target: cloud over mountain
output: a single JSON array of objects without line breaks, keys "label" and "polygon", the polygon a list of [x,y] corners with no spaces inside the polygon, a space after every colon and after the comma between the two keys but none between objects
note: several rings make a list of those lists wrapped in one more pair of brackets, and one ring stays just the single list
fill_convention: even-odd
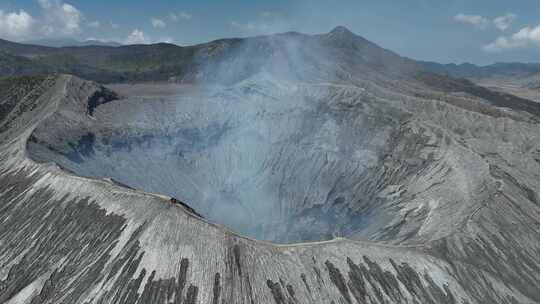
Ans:
[{"label": "cloud over mountain", "polygon": [[15,39],[18,37],[27,37],[32,32],[35,22],[34,18],[25,11],[21,10],[17,12],[12,12],[6,13],[0,9],[0,35],[4,37]]},{"label": "cloud over mountain", "polygon": [[474,26],[480,29],[484,29],[488,27],[490,23],[489,19],[480,15],[469,15],[461,13],[454,16],[454,20],[460,23],[469,24]]},{"label": "cloud over mountain", "polygon": [[528,26],[521,29],[517,32],[509,36],[502,36],[498,37],[495,41],[485,46],[484,45],[484,50],[489,51],[494,51],[494,52],[511,49],[523,48],[537,45],[540,45],[540,25],[535,26]]},{"label": "cloud over mountain", "polygon": [[136,29],[132,31],[125,40],[125,44],[144,44],[149,42],[149,41],[144,32],[138,29]]},{"label": "cloud over mountain", "polygon": [[510,28],[513,23],[517,17],[517,15],[510,13],[490,19],[490,18],[480,15],[460,13],[454,16],[453,20],[459,23],[471,25],[478,29],[485,30],[490,28],[494,28],[501,31],[505,31]]},{"label": "cloud over mountain", "polygon": [[[77,34],[81,32],[81,27],[84,17],[81,11],[74,6],[59,0],[38,0],[40,10],[38,15],[34,16],[22,9],[17,11],[7,12],[0,10],[0,35],[1,37],[18,41],[31,38],[57,36],[69,36]],[[94,28],[98,23],[92,22],[87,25]]]},{"label": "cloud over mountain", "polygon": [[152,26],[155,28],[164,28],[166,27],[166,23],[161,19],[157,18],[152,18],[151,21]]}]

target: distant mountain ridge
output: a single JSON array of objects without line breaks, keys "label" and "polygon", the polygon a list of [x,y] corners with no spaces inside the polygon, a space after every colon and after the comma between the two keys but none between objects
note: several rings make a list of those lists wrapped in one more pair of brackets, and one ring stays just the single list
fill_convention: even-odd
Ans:
[{"label": "distant mountain ridge", "polygon": [[68,38],[62,39],[42,39],[23,41],[22,44],[29,44],[42,46],[53,47],[73,47],[96,46],[110,46],[114,47],[121,46],[124,44],[118,42],[112,41],[105,41],[93,39],[83,40],[72,39]]},{"label": "distant mountain ridge", "polygon": [[471,63],[455,64],[442,64],[434,62],[420,61],[419,63],[427,70],[435,73],[448,75],[457,78],[477,79],[488,78],[500,78],[515,77],[520,78],[529,77],[540,74],[540,63],[519,63],[515,62],[503,63],[496,63],[484,66],[479,66]]},{"label": "distant mountain ridge", "polygon": [[[309,53],[315,50],[329,54],[342,60],[342,69],[356,69],[360,71],[367,69],[396,75],[406,71],[414,71],[420,68],[415,62],[376,45],[342,27],[338,27],[328,33],[317,35],[308,35],[292,32],[267,36],[223,39],[197,45],[183,47],[172,44],[163,43],[147,45],[128,45],[115,47],[99,45],[72,47],[52,47],[11,42],[6,40],[0,40],[0,60],[12,62],[13,68],[3,70],[1,76],[13,76],[49,72],[56,72],[73,74],[84,78],[101,82],[162,81],[172,80],[184,82],[191,82],[201,78],[212,78],[211,67],[216,66],[223,67],[240,52],[245,53],[239,63],[246,72],[238,74],[252,73],[271,60],[278,60],[279,54],[286,52],[295,52],[305,60],[311,60],[310,65],[315,66],[320,64]],[[29,69],[19,68],[14,62],[28,62],[29,59],[32,63]],[[296,47],[290,48],[293,43]]]},{"label": "distant mountain ridge", "polygon": [[[524,79],[540,77],[540,64],[530,63],[498,63],[486,66],[478,66],[470,63],[458,64],[443,64],[409,59],[377,45],[339,25],[327,34],[309,35],[293,32],[258,37],[222,39],[186,47],[165,43],[142,45],[123,45],[93,41],[62,40],[52,41],[41,40],[28,44],[12,42],[0,39],[0,76],[15,76],[48,73],[66,73],[105,83],[120,82],[163,81],[191,82],[203,79],[225,77],[212,75],[211,68],[218,67],[221,71],[242,66],[243,73],[235,73],[235,76],[254,73],[270,60],[275,60],[280,53],[291,51],[286,49],[288,44],[295,44],[294,50],[314,68],[325,63],[317,62],[308,52],[318,51],[331,54],[345,78],[348,73],[360,73],[365,70],[383,72],[394,77],[403,77],[408,78],[421,72],[433,73],[454,78],[479,79]],[[284,67],[290,70],[302,70],[306,67]],[[243,53],[240,61],[236,58],[239,52]],[[531,87],[536,85],[537,81],[529,81]]]}]

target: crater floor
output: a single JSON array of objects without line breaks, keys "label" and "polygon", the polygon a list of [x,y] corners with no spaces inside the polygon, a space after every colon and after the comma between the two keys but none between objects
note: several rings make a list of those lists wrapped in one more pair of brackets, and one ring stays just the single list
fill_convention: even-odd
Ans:
[{"label": "crater floor", "polygon": [[[328,240],[338,236],[351,236],[378,218],[370,218],[370,210],[350,211],[368,196],[370,171],[380,166],[385,151],[392,142],[391,135],[405,115],[394,108],[385,109],[386,113],[376,113],[366,104],[360,107],[334,102],[345,89],[328,86],[283,86],[269,81],[260,86],[261,80],[252,83],[247,81],[231,89],[223,90],[211,87],[180,86],[161,95],[156,88],[138,86],[121,88],[130,97],[98,106],[88,117],[86,121],[62,130],[62,134],[46,135],[50,140],[29,142],[29,151],[32,157],[43,162],[52,161],[82,176],[113,179],[136,189],[172,196],[189,205],[210,221],[222,224],[241,234],[255,238],[277,242],[294,242]],[[352,94],[359,94],[356,98],[369,98],[356,88],[350,88]]]}]

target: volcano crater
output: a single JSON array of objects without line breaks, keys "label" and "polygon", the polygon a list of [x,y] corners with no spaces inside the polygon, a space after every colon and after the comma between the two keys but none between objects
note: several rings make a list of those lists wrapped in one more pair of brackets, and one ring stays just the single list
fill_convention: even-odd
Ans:
[{"label": "volcano crater", "polygon": [[77,175],[94,178],[109,178],[136,189],[170,196],[186,204],[211,222],[222,224],[243,235],[263,240],[286,243],[327,240],[341,236],[362,239],[385,223],[386,212],[377,207],[381,199],[376,193],[384,181],[380,180],[381,169],[401,122],[407,117],[407,113],[392,107],[373,107],[374,99],[359,89],[328,86],[307,86],[273,87],[257,86],[247,82],[231,88],[175,86],[164,95],[154,87],[148,96],[137,85],[129,88],[128,97],[102,104],[83,114],[83,105],[69,105],[51,117],[36,129],[28,144],[29,155],[39,162],[54,162]]}]

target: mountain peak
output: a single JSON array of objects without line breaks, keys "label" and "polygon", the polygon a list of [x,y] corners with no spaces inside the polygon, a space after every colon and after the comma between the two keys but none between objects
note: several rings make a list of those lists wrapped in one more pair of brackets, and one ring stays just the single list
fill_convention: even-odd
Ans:
[{"label": "mountain peak", "polygon": [[326,34],[324,36],[332,41],[342,43],[355,43],[360,41],[365,42],[369,42],[362,37],[357,35],[344,26],[338,26]]},{"label": "mountain peak", "polygon": [[334,35],[339,35],[346,36],[344,35],[351,36],[355,36],[355,34],[349,30],[349,29],[344,26],[338,26],[329,32],[329,34]]},{"label": "mountain peak", "polygon": [[372,45],[374,44],[363,37],[356,34],[351,31],[347,28],[343,26],[338,26],[326,34],[323,35],[324,39],[332,42],[334,46],[349,47],[356,44],[359,45]]}]

